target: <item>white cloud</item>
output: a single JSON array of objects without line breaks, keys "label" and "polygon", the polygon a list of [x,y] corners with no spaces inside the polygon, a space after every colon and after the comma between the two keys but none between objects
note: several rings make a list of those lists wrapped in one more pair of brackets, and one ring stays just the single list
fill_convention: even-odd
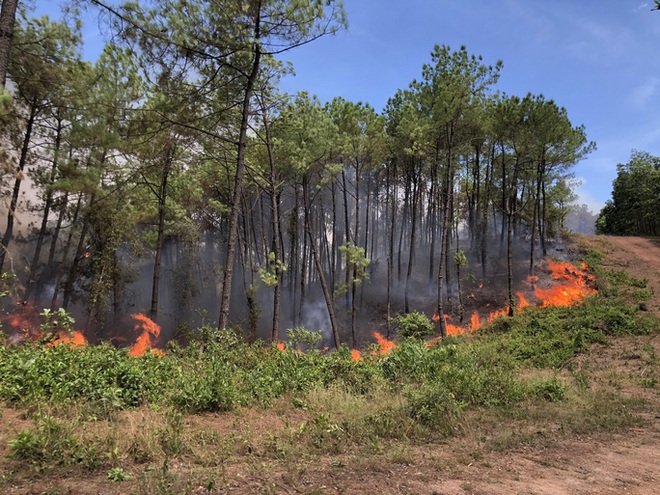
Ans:
[{"label": "white cloud", "polygon": [[652,76],[642,83],[633,88],[629,94],[628,99],[630,102],[636,109],[641,110],[645,109],[654,96],[658,87],[660,80],[658,77]]}]

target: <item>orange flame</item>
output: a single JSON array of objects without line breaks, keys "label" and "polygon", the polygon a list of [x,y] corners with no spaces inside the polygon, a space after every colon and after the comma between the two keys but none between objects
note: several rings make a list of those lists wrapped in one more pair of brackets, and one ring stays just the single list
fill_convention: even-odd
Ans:
[{"label": "orange flame", "polygon": [[471,330],[471,329],[458,326],[451,323],[452,318],[448,315],[444,315],[445,323],[446,335],[451,336],[462,335]]},{"label": "orange flame", "polygon": [[353,349],[351,353],[351,355],[352,361],[357,362],[361,361],[363,359],[359,350],[355,349]]},{"label": "orange flame", "polygon": [[278,350],[282,352],[285,352],[285,344],[283,342],[279,341],[278,341],[276,345]]},{"label": "orange flame", "polygon": [[480,317],[480,316],[477,310],[472,314],[471,319],[470,329],[476,329],[480,327],[481,326]]},{"label": "orange flame", "polygon": [[518,295],[519,301],[518,305],[516,308],[516,312],[520,313],[526,307],[530,306],[530,304],[526,299],[523,293],[521,292],[516,292],[517,297]]},{"label": "orange flame", "polygon": [[396,344],[392,341],[388,340],[382,336],[379,332],[373,331],[373,335],[376,339],[379,345],[379,354],[383,356],[388,355],[395,347],[396,349]]},{"label": "orange flame", "polygon": [[536,296],[541,302],[541,307],[556,306],[568,306],[579,302],[588,296],[595,294],[596,290],[586,285],[590,282],[594,280],[594,276],[586,272],[575,267],[571,264],[566,262],[556,262],[548,259],[547,266],[553,280],[559,282],[555,285],[545,289],[535,286],[534,291]]},{"label": "orange flame", "polygon": [[37,309],[31,303],[19,302],[19,309],[12,314],[0,316],[0,322],[3,326],[3,330],[9,337],[9,342],[16,343],[29,339],[35,342],[42,338],[43,334],[39,329],[41,318]]},{"label": "orange flame", "polygon": [[58,338],[49,345],[55,346],[53,345],[65,344],[69,345],[74,348],[81,346],[87,345],[87,340],[83,334],[78,331],[74,331],[70,333],[65,331],[61,331],[58,335]]},{"label": "orange flame", "polygon": [[142,330],[136,341],[129,351],[129,355],[135,357],[144,355],[149,349],[154,349],[152,352],[158,355],[164,355],[163,351],[155,350],[155,343],[160,335],[161,328],[152,320],[146,316],[141,314],[132,314],[131,316],[136,322],[134,329],[136,332]]}]

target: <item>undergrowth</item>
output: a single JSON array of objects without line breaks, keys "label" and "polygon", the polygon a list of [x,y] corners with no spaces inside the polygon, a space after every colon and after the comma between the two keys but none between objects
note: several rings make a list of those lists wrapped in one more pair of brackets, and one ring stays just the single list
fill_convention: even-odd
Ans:
[{"label": "undergrowth", "polygon": [[[621,401],[589,390],[587,379],[576,373],[573,386],[557,373],[594,343],[607,344],[613,336],[649,334],[660,331],[658,321],[627,301],[628,288],[643,298],[644,282],[602,271],[598,254],[589,253],[585,259],[602,290],[576,307],[529,308],[515,317],[498,319],[477,334],[465,337],[452,337],[431,345],[419,338],[403,338],[389,355],[364,352],[362,360],[354,361],[350,349],[344,346],[333,352],[314,350],[299,352],[294,347],[243,343],[232,333],[203,328],[186,348],[170,343],[165,356],[147,355],[135,358],[107,344],[72,348],[68,345],[0,344],[0,399],[12,407],[22,407],[33,414],[33,427],[19,431],[9,443],[12,456],[39,469],[65,464],[78,464],[91,470],[103,466],[113,481],[131,478],[119,463],[122,459],[141,464],[187,455],[203,465],[213,464],[207,453],[210,445],[217,458],[261,449],[263,456],[292,460],[305,452],[339,453],[359,445],[377,453],[385,441],[422,441],[428,437],[466,434],[469,414],[488,411],[514,419],[517,413],[572,400],[585,415],[567,416],[560,426],[580,432],[601,427],[622,427],[636,420]],[[243,436],[187,434],[185,415],[255,408],[280,408],[286,417],[296,411],[305,419],[272,433],[257,446]],[[159,417],[155,424],[147,417],[124,438],[112,433],[84,436],[85,425],[116,422],[119,411],[146,407]],[[41,411],[73,411],[73,417],[63,421]],[[522,435],[512,431],[511,438],[501,434],[493,444],[502,445]],[[601,417],[599,424],[578,418]]]}]

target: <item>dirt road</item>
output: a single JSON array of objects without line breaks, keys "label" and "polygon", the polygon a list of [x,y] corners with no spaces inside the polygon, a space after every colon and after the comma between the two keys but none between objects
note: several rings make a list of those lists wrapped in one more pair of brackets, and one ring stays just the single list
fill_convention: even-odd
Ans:
[{"label": "dirt road", "polygon": [[609,269],[622,270],[640,280],[648,279],[648,287],[653,292],[648,305],[649,310],[660,316],[660,238],[597,236],[576,236],[579,245],[597,250],[604,255],[604,266]]}]

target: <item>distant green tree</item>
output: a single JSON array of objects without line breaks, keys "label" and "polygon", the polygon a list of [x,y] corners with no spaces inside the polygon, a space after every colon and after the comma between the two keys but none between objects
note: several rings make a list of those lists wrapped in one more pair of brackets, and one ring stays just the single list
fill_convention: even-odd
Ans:
[{"label": "distant green tree", "polygon": [[629,163],[617,165],[618,174],[613,184],[612,200],[607,202],[605,206],[601,211],[597,223],[597,233],[604,234],[627,235],[660,235],[660,180],[660,158],[641,151],[633,151]]}]

